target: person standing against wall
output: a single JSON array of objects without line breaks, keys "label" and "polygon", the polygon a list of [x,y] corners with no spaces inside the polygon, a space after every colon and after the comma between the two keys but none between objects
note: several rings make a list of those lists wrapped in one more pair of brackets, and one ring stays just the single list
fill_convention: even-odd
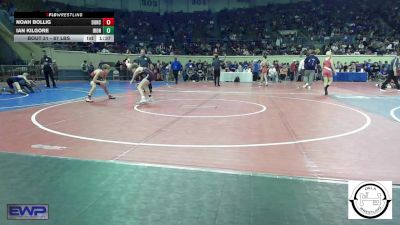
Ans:
[{"label": "person standing against wall", "polygon": [[293,60],[293,61],[290,66],[290,80],[292,81],[297,77],[298,69],[296,60]]},{"label": "person standing against wall", "polygon": [[306,59],[302,59],[299,63],[298,70],[297,82],[301,82],[304,76],[304,70],[305,72],[304,64],[304,60]]},{"label": "person standing against wall", "polygon": [[264,85],[267,86],[268,86],[268,73],[269,67],[268,69],[269,63],[268,65],[267,55],[262,56],[264,57],[263,61],[261,63],[261,74],[260,85],[266,84]]},{"label": "person standing against wall", "polygon": [[95,69],[92,62],[89,62],[88,69],[87,77],[91,78],[90,77],[90,75]]},{"label": "person standing against wall", "polygon": [[59,79],[59,73],[58,66],[56,60],[54,60],[52,66],[52,68],[54,79],[58,81]]},{"label": "person standing against wall", "polygon": [[89,78],[88,73],[88,67],[87,62],[88,61],[84,60],[80,67],[81,67],[81,68],[83,75],[84,79],[85,79]]}]

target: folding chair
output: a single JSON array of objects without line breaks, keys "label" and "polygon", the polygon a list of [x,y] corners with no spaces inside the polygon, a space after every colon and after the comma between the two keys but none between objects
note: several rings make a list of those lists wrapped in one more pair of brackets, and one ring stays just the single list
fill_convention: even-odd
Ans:
[{"label": "folding chair", "polygon": [[118,79],[119,81],[119,71],[115,70],[114,70],[112,74],[113,80]]}]

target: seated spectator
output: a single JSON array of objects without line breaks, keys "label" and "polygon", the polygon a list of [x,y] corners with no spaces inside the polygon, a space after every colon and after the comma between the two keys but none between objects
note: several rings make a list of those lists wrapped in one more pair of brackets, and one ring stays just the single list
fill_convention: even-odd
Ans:
[{"label": "seated spectator", "polygon": [[230,64],[229,67],[229,71],[232,72],[236,72],[237,68],[238,70],[238,65],[236,61],[235,62]]},{"label": "seated spectator", "polygon": [[343,66],[343,72],[349,72],[349,67],[346,61]]},{"label": "seated spectator", "polygon": [[104,48],[101,50],[101,53],[110,53],[110,51],[108,49]]},{"label": "seated spectator", "polygon": [[268,73],[268,77],[272,80],[275,80],[277,83],[279,79],[278,74],[275,67],[273,66],[272,65],[269,69]]},{"label": "seated spectator", "polygon": [[205,70],[204,65],[202,61],[201,63],[200,59],[198,63],[196,63],[196,72],[199,79],[201,80],[205,79],[205,73],[204,68]]},{"label": "seated spectator", "polygon": [[236,71],[240,72],[243,72],[243,68],[242,63],[241,61],[238,66],[238,70]]},{"label": "seated spectator", "polygon": [[280,81],[285,80],[288,75],[288,66],[285,64],[284,64],[280,67],[279,78],[279,82],[282,82]]},{"label": "seated spectator", "polygon": [[388,74],[390,70],[390,63],[389,65],[387,61],[384,61],[386,62],[382,65],[381,72],[383,75],[388,75]]},{"label": "seated spectator", "polygon": [[[85,49],[90,52],[107,51],[123,53],[137,52],[138,49],[145,47],[155,54],[169,55],[174,54],[199,55],[208,55],[225,51],[231,55],[262,55],[264,50],[267,54],[273,54],[277,55],[290,54],[298,55],[303,50],[307,48],[303,45],[326,45],[321,50],[331,49],[335,54],[389,54],[399,48],[399,29],[400,22],[398,15],[399,3],[393,0],[384,1],[380,2],[379,9],[382,13],[378,14],[375,7],[369,7],[376,4],[373,0],[357,1],[340,0],[330,1],[287,1],[291,3],[281,4],[271,3],[264,6],[226,10],[211,13],[207,11],[171,13],[139,12],[129,12],[122,10],[115,10],[115,17],[119,19],[118,26],[115,27],[115,38],[120,41],[104,46],[98,43],[88,43],[64,44],[60,46],[69,50],[80,50]],[[11,19],[16,10],[15,5],[10,4],[8,12]],[[68,5],[68,9],[78,11],[83,8]],[[281,33],[282,29],[290,31],[286,34]],[[43,11],[56,11],[46,7]],[[44,1],[48,4],[57,4]],[[347,13],[342,13],[344,9]],[[302,33],[301,37],[298,33]]]}]

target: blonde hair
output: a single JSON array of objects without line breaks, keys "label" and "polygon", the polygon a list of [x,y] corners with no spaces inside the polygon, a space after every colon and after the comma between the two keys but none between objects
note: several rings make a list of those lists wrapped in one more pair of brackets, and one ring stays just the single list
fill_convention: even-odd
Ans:
[{"label": "blonde hair", "polygon": [[332,52],[330,50],[326,52],[326,55],[330,57],[332,57]]},{"label": "blonde hair", "polygon": [[128,69],[130,70],[137,69],[138,68],[138,64],[136,63],[131,63],[133,64],[128,64]]},{"label": "blonde hair", "polygon": [[103,64],[101,67],[102,70],[107,70],[105,69],[109,70],[110,68],[111,67],[107,64]]}]

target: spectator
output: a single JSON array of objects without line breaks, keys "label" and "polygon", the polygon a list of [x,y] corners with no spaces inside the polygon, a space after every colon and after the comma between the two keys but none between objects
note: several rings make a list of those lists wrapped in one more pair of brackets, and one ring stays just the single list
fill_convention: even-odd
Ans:
[{"label": "spectator", "polygon": [[90,76],[88,75],[92,74],[92,73],[95,69],[92,62],[89,62],[88,69],[88,74],[87,74],[89,78]]},{"label": "spectator", "polygon": [[32,58],[29,64],[28,63],[28,68],[29,74],[32,78],[33,77],[37,78],[37,69],[35,64],[36,64],[35,60],[33,59]]},{"label": "spectator", "polygon": [[185,66],[185,71],[184,75],[185,74],[183,78],[184,81],[186,81],[194,75],[195,71],[194,65],[193,64],[191,60],[189,60],[187,64]]},{"label": "spectator", "polygon": [[238,72],[243,72],[243,68],[242,63],[241,61],[238,66]]},{"label": "spectator", "polygon": [[205,78],[206,74],[206,70],[204,62],[203,63],[200,59],[196,64],[197,74],[198,78],[200,79],[198,80],[205,80],[206,76]]},{"label": "spectator", "polygon": [[298,71],[299,69],[299,75],[297,79],[297,82],[301,82],[304,75],[305,68],[304,67],[304,59],[302,59],[299,64],[298,69],[299,67]]},{"label": "spectator", "polygon": [[[336,54],[389,54],[395,52],[399,47],[400,32],[396,29],[400,24],[398,17],[398,2],[391,0],[380,2],[379,10],[370,6],[376,4],[373,0],[357,1],[337,0],[333,2],[319,0],[314,1],[291,1],[287,4],[271,4],[264,6],[226,10],[214,13],[208,12],[177,13],[129,12],[116,10],[115,15],[120,19],[115,33],[118,43],[106,45],[107,51],[123,53],[131,48],[134,53],[144,47],[155,54],[169,55],[174,54],[201,55],[208,55],[225,51],[228,55],[262,55],[264,50],[267,54],[289,54],[298,55],[304,49],[304,45],[324,45],[321,50],[331,49]],[[75,50],[86,49],[91,52],[101,51],[104,47],[97,43],[78,43],[73,45],[67,44],[58,45],[64,48]],[[14,6],[10,6],[8,10],[11,19],[16,10]],[[64,6],[69,9],[79,11],[80,7]],[[296,32],[285,33],[280,30],[295,30]],[[56,11],[51,9],[44,9],[44,11]],[[272,21],[268,24],[264,21]],[[297,35],[299,31],[303,35]],[[136,34],[139,30],[141,35]],[[212,51],[217,48],[217,52]]]},{"label": "spectator", "polygon": [[121,73],[121,69],[122,63],[120,60],[117,60],[116,64],[115,62],[115,69],[120,73]]},{"label": "spectator", "polygon": [[82,72],[84,76],[84,78],[87,78],[88,76],[88,67],[87,62],[88,61],[84,60],[80,67],[81,67]]},{"label": "spectator", "polygon": [[297,64],[296,60],[293,60],[293,61],[290,66],[290,80],[293,81],[296,76],[297,78]]},{"label": "spectator", "polygon": [[120,75],[124,80],[127,79],[129,80],[130,79],[130,75],[132,75],[130,71],[128,71],[127,64],[128,63],[130,62],[129,58],[127,58],[123,60],[120,66]]},{"label": "spectator", "polygon": [[58,81],[59,79],[59,73],[58,66],[56,60],[54,60],[52,65],[52,69],[54,74],[54,79]]},{"label": "spectator", "polygon": [[110,51],[106,48],[104,47],[101,51],[101,53],[110,53]]},{"label": "spectator", "polygon": [[269,68],[268,75],[271,79],[271,80],[275,80],[276,84],[277,83],[279,79],[278,74],[276,70],[276,67],[272,66]]},{"label": "spectator", "polygon": [[233,63],[229,64],[229,67],[228,65],[229,68],[230,73],[231,72],[235,72],[238,68],[237,62],[236,61]]},{"label": "spectator", "polygon": [[260,85],[266,84],[264,85],[268,86],[268,72],[269,66],[267,58],[267,55],[262,56],[264,57],[264,58],[260,65],[261,67],[261,74]]},{"label": "spectator", "polygon": [[282,66],[280,68],[279,78],[279,82],[284,81],[288,75],[288,65],[286,64],[282,64]]}]

